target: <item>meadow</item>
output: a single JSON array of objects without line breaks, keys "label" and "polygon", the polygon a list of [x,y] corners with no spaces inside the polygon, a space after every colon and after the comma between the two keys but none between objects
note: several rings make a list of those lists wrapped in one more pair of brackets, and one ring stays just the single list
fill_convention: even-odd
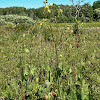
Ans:
[{"label": "meadow", "polygon": [[24,29],[19,27],[11,26],[9,24],[3,25],[0,26],[0,100],[99,100],[100,98],[100,22],[84,23],[79,23],[78,26],[78,30],[76,30],[75,23],[50,23],[45,19],[44,18],[43,22],[36,22],[28,28],[24,26]]}]

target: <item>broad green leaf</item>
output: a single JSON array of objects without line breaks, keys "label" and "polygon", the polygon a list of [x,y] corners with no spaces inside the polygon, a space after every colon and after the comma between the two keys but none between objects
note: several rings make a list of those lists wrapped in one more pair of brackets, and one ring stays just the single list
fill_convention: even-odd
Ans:
[{"label": "broad green leaf", "polygon": [[36,85],[35,81],[33,81],[33,90],[36,94],[37,90],[37,83]]}]

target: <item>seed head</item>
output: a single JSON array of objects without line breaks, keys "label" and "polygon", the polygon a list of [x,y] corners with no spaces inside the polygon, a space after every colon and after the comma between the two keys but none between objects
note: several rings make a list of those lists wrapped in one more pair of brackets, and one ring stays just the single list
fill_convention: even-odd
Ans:
[{"label": "seed head", "polygon": [[46,0],[46,4],[47,3],[49,2]]},{"label": "seed head", "polygon": [[45,2],[46,1],[42,2],[45,3]]}]

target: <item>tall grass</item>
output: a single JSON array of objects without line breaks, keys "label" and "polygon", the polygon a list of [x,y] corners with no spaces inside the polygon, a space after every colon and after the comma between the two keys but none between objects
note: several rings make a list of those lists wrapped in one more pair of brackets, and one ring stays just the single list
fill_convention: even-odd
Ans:
[{"label": "tall grass", "polygon": [[[23,31],[10,30],[4,29],[8,32],[4,34],[1,30],[0,37],[0,80],[0,99],[15,100],[25,100],[26,98],[30,100],[34,99],[35,100],[43,99],[48,100],[56,99],[59,100],[92,100],[99,99],[100,85],[99,87],[100,79],[99,71],[100,67],[100,61],[99,63],[100,57],[100,53],[99,40],[100,42],[99,33],[100,35],[99,30],[94,31],[94,29],[86,31],[84,31],[84,23],[82,28],[80,24],[78,26],[78,32],[75,25],[71,24],[58,24],[56,19],[56,24],[52,24],[48,22],[47,18],[48,14],[49,13],[47,8],[43,11],[47,14],[43,22],[38,22],[34,25],[30,27],[27,31],[23,32]],[[88,25],[93,26],[92,22],[91,25],[87,23]],[[46,0],[44,3],[48,2]]]}]

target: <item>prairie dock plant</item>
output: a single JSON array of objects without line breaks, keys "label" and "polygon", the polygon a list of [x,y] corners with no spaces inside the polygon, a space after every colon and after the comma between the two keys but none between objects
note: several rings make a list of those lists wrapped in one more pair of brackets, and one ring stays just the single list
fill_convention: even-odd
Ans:
[{"label": "prairie dock plant", "polygon": [[[100,36],[100,29],[96,30],[93,28],[96,23],[84,23],[82,24],[76,20],[76,23],[58,23],[59,21],[58,17],[62,19],[64,11],[63,11],[62,6],[57,6],[56,15],[53,12],[53,7],[56,7],[55,3],[51,4],[46,0],[44,2],[43,12],[44,16],[43,19],[39,19],[33,20],[27,17],[14,15],[0,16],[2,24],[0,27],[0,99],[9,100],[99,100],[100,96],[100,59],[100,39],[99,34]],[[50,23],[51,14],[54,14],[55,18],[53,19],[55,23]],[[99,27],[99,23],[95,26]],[[8,24],[8,20],[11,20]],[[29,26],[24,26],[24,24]],[[26,24],[23,22],[26,21]],[[3,34],[7,32],[7,34]],[[15,18],[13,18],[16,17],[16,21]]]}]

